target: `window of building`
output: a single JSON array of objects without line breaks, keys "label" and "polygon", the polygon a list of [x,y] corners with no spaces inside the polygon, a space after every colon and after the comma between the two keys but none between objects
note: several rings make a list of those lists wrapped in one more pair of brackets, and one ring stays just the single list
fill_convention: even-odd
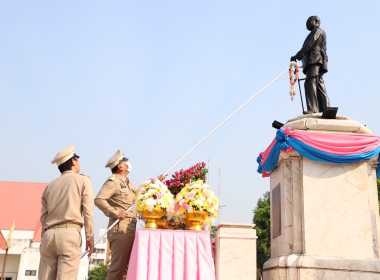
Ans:
[{"label": "window of building", "polygon": [[26,270],[25,272],[25,276],[36,276],[36,270]]}]

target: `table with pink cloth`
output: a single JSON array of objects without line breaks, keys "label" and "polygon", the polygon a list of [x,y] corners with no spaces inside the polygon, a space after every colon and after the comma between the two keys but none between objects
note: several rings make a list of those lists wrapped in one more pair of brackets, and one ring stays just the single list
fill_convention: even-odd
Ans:
[{"label": "table with pink cloth", "polygon": [[127,280],[215,280],[215,271],[210,238],[210,233],[206,231],[165,230],[141,228],[137,229],[128,270]]}]

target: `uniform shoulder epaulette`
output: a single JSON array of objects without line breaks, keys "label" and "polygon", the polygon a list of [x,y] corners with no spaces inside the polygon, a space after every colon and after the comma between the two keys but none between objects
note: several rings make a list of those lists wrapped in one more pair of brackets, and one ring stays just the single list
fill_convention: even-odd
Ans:
[{"label": "uniform shoulder epaulette", "polygon": [[112,175],[107,179],[113,181],[116,177],[114,174]]},{"label": "uniform shoulder epaulette", "polygon": [[78,175],[84,176],[89,178],[89,176],[84,174],[80,174]]}]

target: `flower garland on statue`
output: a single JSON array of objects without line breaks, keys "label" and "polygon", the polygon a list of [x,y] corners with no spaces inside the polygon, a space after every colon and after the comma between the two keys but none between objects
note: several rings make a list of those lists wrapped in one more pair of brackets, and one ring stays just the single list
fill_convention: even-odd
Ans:
[{"label": "flower garland on statue", "polygon": [[[292,102],[296,94],[296,92],[294,86],[298,80],[299,78],[299,71],[300,67],[296,61],[292,61],[289,66],[289,70],[290,84],[290,94]],[[295,78],[293,77],[293,73],[292,69],[293,65],[295,68]]]},{"label": "flower garland on statue", "polygon": [[166,214],[168,219],[170,219],[174,212],[174,197],[168,189],[166,185],[156,178],[150,178],[149,180],[142,183],[138,188],[133,200],[132,210],[140,214],[145,210],[152,211],[161,209],[166,210]]},{"label": "flower garland on statue", "polygon": [[175,207],[174,205],[175,215],[177,220],[177,224],[184,224],[186,219],[186,212],[191,212],[195,210],[203,211],[207,213],[207,217],[205,222],[202,226],[203,230],[207,230],[214,220],[218,215],[219,209],[218,205],[218,201],[214,194],[210,189],[210,187],[201,180],[191,183],[186,184],[184,188],[178,193],[175,199]]}]

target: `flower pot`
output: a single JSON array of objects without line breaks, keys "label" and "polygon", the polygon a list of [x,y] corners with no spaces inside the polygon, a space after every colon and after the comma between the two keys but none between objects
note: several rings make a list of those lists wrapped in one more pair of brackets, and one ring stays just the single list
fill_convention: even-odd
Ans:
[{"label": "flower pot", "polygon": [[169,229],[170,227],[168,221],[163,217],[159,219],[156,222],[158,229]]},{"label": "flower pot", "polygon": [[146,221],[145,228],[153,229],[157,229],[157,222],[164,214],[164,210],[162,209],[158,210],[154,210],[152,211],[144,210],[142,214],[143,218],[147,220]]},{"label": "flower pot", "polygon": [[201,211],[195,210],[191,212],[186,212],[186,223],[187,229],[192,230],[200,231],[202,230],[202,226],[207,216],[207,214],[205,211]]}]

